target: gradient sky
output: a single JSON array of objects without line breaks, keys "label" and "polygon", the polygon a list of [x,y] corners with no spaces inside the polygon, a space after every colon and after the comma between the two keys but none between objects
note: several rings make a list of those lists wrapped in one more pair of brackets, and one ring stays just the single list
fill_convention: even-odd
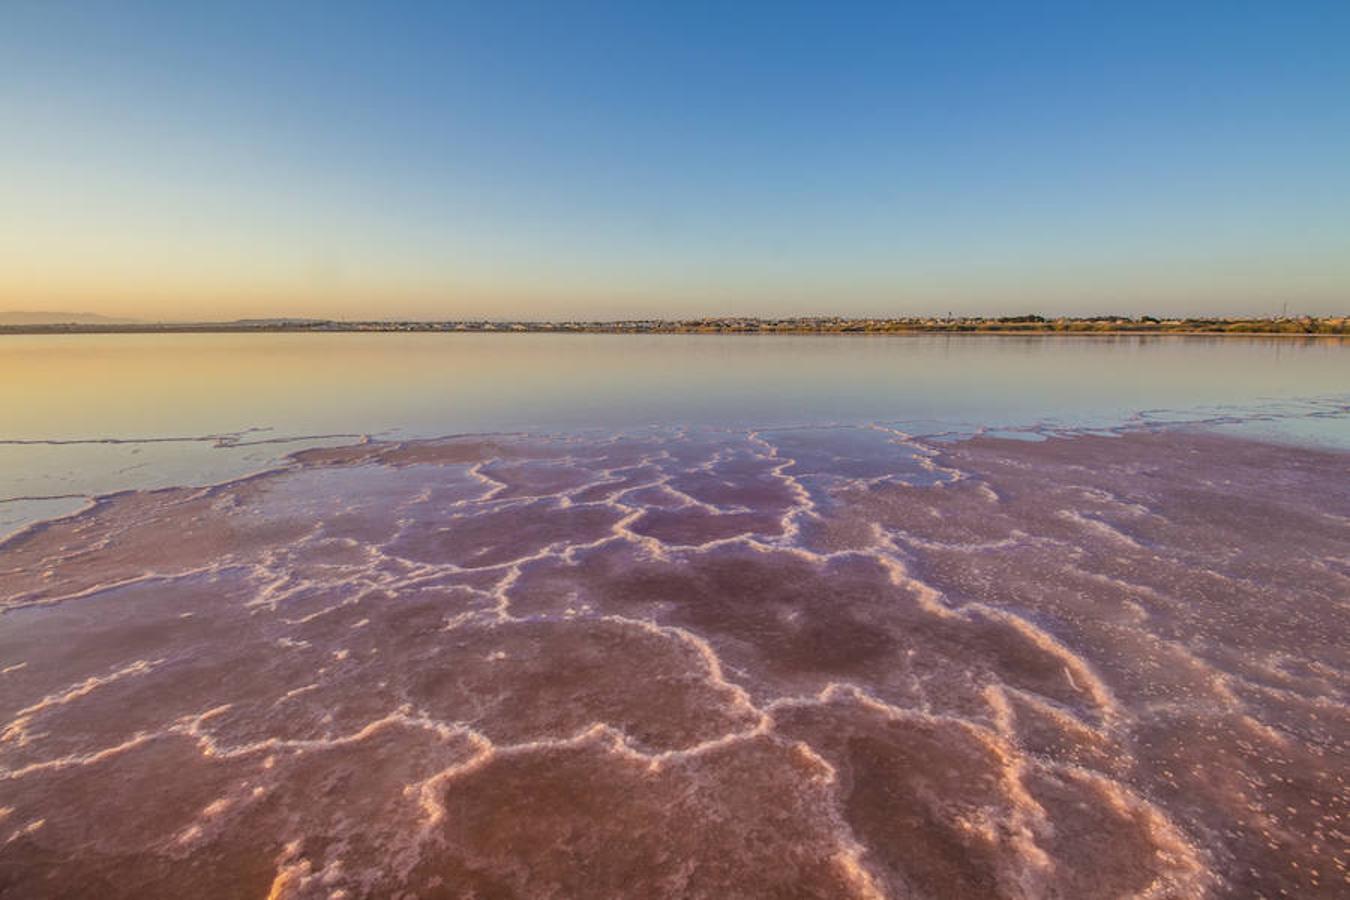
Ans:
[{"label": "gradient sky", "polygon": [[584,318],[721,314],[1130,313],[1342,313],[1350,304],[1350,2],[908,3],[218,3],[84,3],[8,0],[0,11],[0,309],[69,310],[165,320],[252,316]]}]

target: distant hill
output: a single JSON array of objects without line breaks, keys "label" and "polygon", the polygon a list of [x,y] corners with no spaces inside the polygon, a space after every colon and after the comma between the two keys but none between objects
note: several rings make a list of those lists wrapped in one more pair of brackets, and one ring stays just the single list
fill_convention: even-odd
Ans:
[{"label": "distant hill", "polygon": [[0,311],[0,325],[19,326],[53,324],[71,324],[104,325],[131,324],[140,321],[132,318],[119,318],[87,313],[56,311]]}]

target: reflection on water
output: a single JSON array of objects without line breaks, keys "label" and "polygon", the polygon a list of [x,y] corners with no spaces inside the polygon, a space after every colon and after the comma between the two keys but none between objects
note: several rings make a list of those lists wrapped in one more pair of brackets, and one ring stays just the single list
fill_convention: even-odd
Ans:
[{"label": "reflection on water", "polygon": [[0,401],[6,438],[70,438],[196,435],[266,427],[287,433],[400,429],[416,432],[627,426],[637,424],[801,424],[824,421],[922,419],[1014,422],[1142,409],[1228,403],[1346,391],[1350,360],[1343,340],[1142,337],[1062,338],[914,336],[876,337],[339,334],[335,335],[236,335],[9,337],[0,348]]},{"label": "reflection on water", "polygon": [[[0,504],[0,531],[96,492],[218,480],[271,465],[297,445],[276,441],[318,435],[438,436],[450,433],[682,425],[774,426],[825,423],[889,422],[917,434],[1050,423],[1110,426],[1141,410],[1177,410],[1188,416],[1293,399],[1345,396],[1350,380],[1350,351],[1337,339],[1262,338],[933,336],[690,336],[362,334],[276,335],[115,335],[6,337],[0,345],[0,453],[0,498],[76,496],[72,499]],[[1345,419],[1313,418],[1280,425],[1282,432],[1350,445]],[[195,438],[147,444],[144,438]]]},{"label": "reflection on water", "polygon": [[[88,514],[35,525],[0,546],[0,895],[134,897],[484,896],[815,897],[1335,896],[1342,885],[1346,597],[1350,502],[1344,452],[1289,445],[1311,440],[1350,447],[1347,353],[1342,343],[1275,340],[304,335],[22,339],[3,343],[0,529],[88,505]],[[200,483],[270,466],[270,472],[213,486],[88,496],[116,488]],[[1286,444],[1232,439],[1230,430],[1275,432]],[[480,434],[448,440],[403,440],[448,431]],[[1201,421],[1208,430],[1135,427]]]}]

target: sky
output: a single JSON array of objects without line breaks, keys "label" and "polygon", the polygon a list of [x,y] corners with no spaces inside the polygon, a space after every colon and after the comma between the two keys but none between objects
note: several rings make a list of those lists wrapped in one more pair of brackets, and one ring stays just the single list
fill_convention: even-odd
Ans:
[{"label": "sky", "polygon": [[0,31],[0,310],[61,310],[169,321],[253,317],[574,319],[725,315],[1130,314],[1339,314],[1350,308],[1350,2],[910,3],[411,3],[77,3],[5,0]]}]

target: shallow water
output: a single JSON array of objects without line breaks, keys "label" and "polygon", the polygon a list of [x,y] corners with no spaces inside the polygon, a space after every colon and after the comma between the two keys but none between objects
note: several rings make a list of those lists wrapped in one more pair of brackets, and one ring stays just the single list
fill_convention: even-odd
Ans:
[{"label": "shallow water", "polygon": [[[609,407],[565,402],[587,379],[526,374],[454,404],[463,383],[405,378],[409,407],[393,402],[399,377],[375,374],[347,413],[321,405],[285,420],[328,377],[339,389],[359,379],[287,360],[300,383],[264,390],[268,363],[240,382],[187,377],[118,432],[118,408],[92,410],[82,433],[69,411],[121,393],[106,383],[27,416],[46,438],[184,436],[289,423],[288,435],[517,428],[506,418],[539,410],[535,434],[216,447],[212,441],[11,446],[15,453],[146,453],[166,483],[210,482],[230,453],[271,471],[225,484],[120,493],[0,544],[0,843],[0,894],[17,896],[534,897],[1057,897],[1342,896],[1345,887],[1350,665],[1350,474],[1340,346],[1257,343],[1061,344],[835,341],[748,342],[784,367],[795,344],[804,360],[769,384],[746,370],[706,398],[665,353],[677,342],[583,342],[670,377],[630,384],[612,356],[573,361]],[[163,358],[120,388],[146,397],[167,371]],[[1210,363],[1165,397],[1158,372]],[[209,396],[208,384],[233,384],[217,411],[170,398]],[[950,392],[950,407],[928,408],[911,378]],[[735,346],[734,338],[691,342],[685,359]],[[790,421],[744,404],[757,395],[776,396]],[[88,481],[151,476],[96,468]],[[452,370],[437,355],[420,372]]]},{"label": "shallow water", "polygon": [[358,436],[429,437],[460,433],[710,425],[747,427],[885,422],[917,435],[1038,426],[1114,426],[1133,419],[1239,419],[1243,429],[1350,447],[1350,347],[1341,339],[1197,337],[833,336],[635,336],[507,334],[265,334],[261,335],[107,335],[6,337],[0,344],[0,533],[83,505],[89,496],[116,490],[214,482],[268,467],[303,445],[349,442]]}]

